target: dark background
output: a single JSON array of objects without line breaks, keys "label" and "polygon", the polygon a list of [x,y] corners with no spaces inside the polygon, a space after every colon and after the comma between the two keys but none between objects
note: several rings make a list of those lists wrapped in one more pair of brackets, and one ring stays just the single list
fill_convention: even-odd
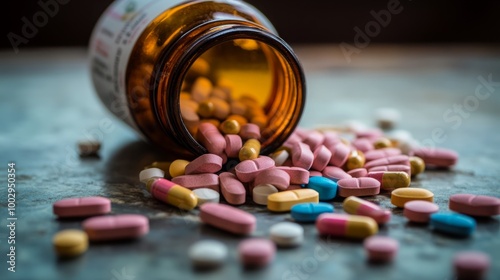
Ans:
[{"label": "dark background", "polygon": [[[385,43],[500,43],[500,1],[434,1],[400,0],[400,4],[403,8],[402,12],[393,16],[389,25],[381,30],[380,34],[372,38],[372,42]],[[369,11],[387,9],[388,1],[349,1],[265,0],[248,0],[269,18],[283,38],[290,43],[336,43],[343,42],[352,43],[355,35],[354,27],[364,28],[373,18]],[[60,6],[60,11],[48,21],[28,43],[20,46],[20,49],[32,47],[49,46],[86,46],[92,28],[103,11],[113,1],[109,0],[64,0],[70,2]],[[0,48],[12,48],[6,34],[10,32],[21,34],[23,23],[21,18],[25,17],[31,20],[36,12],[41,10],[38,1],[57,1],[55,0],[21,0],[19,1],[5,1],[2,15],[0,31],[2,37]]]}]

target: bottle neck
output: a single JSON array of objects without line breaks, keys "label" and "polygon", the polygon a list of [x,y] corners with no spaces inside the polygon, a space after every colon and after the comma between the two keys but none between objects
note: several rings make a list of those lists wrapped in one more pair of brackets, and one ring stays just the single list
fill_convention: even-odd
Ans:
[{"label": "bottle neck", "polygon": [[263,154],[269,153],[279,147],[293,131],[298,123],[305,104],[305,78],[298,59],[291,48],[280,38],[262,27],[250,22],[232,21],[223,22],[211,22],[195,28],[181,36],[171,47],[165,50],[158,64],[156,74],[152,97],[153,107],[156,117],[164,132],[192,153],[196,155],[205,154],[207,150],[197,142],[186,127],[181,117],[180,96],[183,81],[190,67],[202,54],[219,45],[236,40],[245,39],[253,40],[264,46],[268,51],[266,55],[271,69],[270,73],[272,82],[268,99],[263,106],[269,120],[268,125],[263,129],[262,150]]}]

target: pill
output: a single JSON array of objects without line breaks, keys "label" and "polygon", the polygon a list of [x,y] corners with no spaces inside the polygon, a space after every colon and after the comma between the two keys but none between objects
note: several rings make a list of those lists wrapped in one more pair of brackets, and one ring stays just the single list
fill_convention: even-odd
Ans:
[{"label": "pill", "polygon": [[[309,176],[307,177],[319,176],[319,177],[323,176],[323,173],[319,171],[314,170],[310,170],[309,172]],[[338,181],[338,179],[337,179],[333,179],[331,180]],[[307,183],[308,182],[304,183],[307,184]]]},{"label": "pill", "polygon": [[404,209],[403,214],[409,221],[417,223],[428,223],[430,219],[430,215],[439,211],[439,207],[437,204],[427,201],[417,200],[413,200],[415,201],[410,201],[404,204]]},{"label": "pill", "polygon": [[199,216],[202,222],[225,231],[235,234],[242,235],[250,234],[255,230],[256,224],[256,218],[251,214],[237,208],[228,205],[213,203],[206,203],[200,206],[200,212]]},{"label": "pill", "polygon": [[383,136],[383,131],[377,128],[373,128],[369,129],[370,128],[366,128],[364,129],[355,131],[356,137],[359,138],[365,138],[376,139]]},{"label": "pill", "polygon": [[211,92],[213,88],[213,86],[210,80],[204,77],[198,77],[193,84],[191,91],[191,95],[193,99],[194,100],[199,103],[204,101],[209,98]]},{"label": "pill", "polygon": [[53,213],[60,218],[85,217],[99,215],[103,215],[111,211],[111,202],[109,199],[102,197],[95,196],[93,197],[71,198],[59,200],[53,204]]},{"label": "pill", "polygon": [[238,156],[240,161],[256,159],[259,156],[261,148],[261,145],[259,141],[255,139],[248,139],[243,145],[239,152]]},{"label": "pill", "polygon": [[352,146],[358,150],[363,151],[361,152],[365,153],[374,149],[373,142],[366,138],[358,138],[351,142]]},{"label": "pill", "polygon": [[424,172],[425,170],[425,164],[423,160],[420,157],[414,156],[409,157],[409,158],[411,170],[411,176],[416,176]]},{"label": "pill", "polygon": [[347,173],[342,169],[338,167],[334,166],[328,166],[322,171],[323,176],[333,180],[336,181],[343,179],[353,178],[352,177],[352,176]]},{"label": "pill", "polygon": [[185,173],[186,175],[206,173],[215,173],[221,170],[222,166],[222,159],[220,156],[213,154],[205,154],[198,157],[192,161],[188,163],[185,167]]},{"label": "pill", "polygon": [[146,189],[152,194],[152,196],[161,201],[185,210],[192,210],[197,204],[197,198],[194,193],[190,190],[174,183],[166,179],[160,178],[155,178],[148,181],[146,185]]},{"label": "pill", "polygon": [[244,183],[249,182],[254,180],[258,173],[264,170],[275,167],[274,160],[265,156],[261,156],[256,159],[252,160],[248,160],[242,161],[235,166],[235,172],[239,180]]},{"label": "pill", "polygon": [[456,236],[465,237],[471,235],[474,231],[476,227],[476,223],[474,219],[468,216],[456,213],[435,213],[430,215],[430,225],[432,229],[441,232]]},{"label": "pill", "polygon": [[199,116],[193,108],[185,106],[182,106],[185,104],[181,104],[181,116],[184,124],[188,130],[191,134],[196,135],[195,133],[197,133],[198,129],[198,125],[200,124],[200,120]]},{"label": "pill", "polygon": [[262,130],[265,129],[269,121],[268,117],[266,115],[262,114],[256,114],[251,118],[250,122],[257,125],[261,131]]},{"label": "pill", "polygon": [[163,178],[164,176],[164,171],[158,168],[149,168],[142,170],[139,174],[139,178],[142,183],[147,183],[148,180],[152,178]]},{"label": "pill", "polygon": [[238,135],[225,135],[226,144],[225,151],[226,155],[231,158],[235,158],[238,157],[240,150],[242,147],[242,140],[240,136]]},{"label": "pill", "polygon": [[323,133],[324,137],[323,145],[324,145],[327,147],[331,147],[339,143],[340,141],[340,137],[338,134],[338,133],[330,131],[326,131]]},{"label": "pill", "polygon": [[268,184],[263,184],[265,185],[258,185],[253,188],[252,192],[253,200],[256,204],[263,205],[267,205],[268,201],[268,196],[270,195],[278,192],[278,189],[272,185]]},{"label": "pill", "polygon": [[229,101],[231,97],[231,89],[218,86],[216,87],[214,87],[211,93],[211,97],[215,97],[226,101]]},{"label": "pill", "polygon": [[349,178],[347,179],[342,179],[337,182],[338,186],[338,195],[342,197],[357,196],[370,196],[374,195],[379,194],[380,190],[380,182],[372,178]]},{"label": "pill", "polygon": [[210,123],[200,123],[198,130],[198,138],[203,146],[211,153],[219,155],[222,154],[225,149],[226,142],[224,138],[215,125]]},{"label": "pill", "polygon": [[365,159],[364,154],[360,151],[356,150],[352,150],[350,153],[346,163],[345,166],[347,170],[351,170],[363,167],[365,163]]},{"label": "pill", "polygon": [[453,265],[457,279],[462,280],[477,280],[484,279],[490,266],[490,258],[487,254],[477,251],[463,251],[455,254],[453,258]]},{"label": "pill", "polygon": [[69,258],[78,256],[84,253],[88,248],[88,236],[84,231],[72,229],[63,230],[54,235],[53,240],[53,245],[57,255],[63,258]]},{"label": "pill", "polygon": [[392,238],[383,236],[372,236],[365,239],[363,245],[368,257],[368,260],[372,262],[389,262],[393,260],[397,253],[399,248],[399,244],[398,241]]},{"label": "pill", "polygon": [[318,203],[300,203],[292,206],[291,210],[291,217],[297,222],[314,222],[320,214],[327,213],[334,213],[334,206],[328,203],[320,202]]},{"label": "pill", "polygon": [[455,165],[458,160],[458,155],[455,151],[447,149],[439,148],[429,148],[421,147],[413,150],[415,156],[421,157],[425,164],[425,165],[446,168]]},{"label": "pill", "polygon": [[300,189],[298,190],[293,190],[276,193],[269,195],[267,205],[268,210],[276,212],[283,212],[290,211],[291,207],[296,204],[300,203],[309,202],[319,202],[319,195],[317,191],[310,189]]},{"label": "pill", "polygon": [[350,170],[346,173],[348,174],[355,178],[365,177],[368,172],[365,168],[358,168]]},{"label": "pill", "polygon": [[247,106],[242,102],[237,100],[233,100],[230,104],[230,106],[231,114],[238,115],[243,115],[245,114],[247,110]]},{"label": "pill", "polygon": [[332,155],[329,164],[339,167],[341,167],[345,164],[348,159],[350,152],[350,148],[346,145],[343,143],[339,142],[333,146],[328,147],[332,153]]},{"label": "pill", "polygon": [[229,172],[224,172],[219,175],[220,187],[221,192],[226,201],[230,204],[235,205],[245,204],[246,191],[244,185],[239,181],[235,175]]},{"label": "pill", "polygon": [[270,239],[274,242],[281,247],[294,247],[302,244],[304,237],[304,231],[303,227],[295,223],[289,222],[281,222],[274,225],[270,227]]},{"label": "pill", "polygon": [[373,203],[354,196],[349,196],[344,200],[343,204],[343,208],[346,213],[370,217],[374,219],[378,224],[382,224],[386,223],[390,220],[391,216],[391,212],[389,210],[381,208],[381,207]]},{"label": "pill", "polygon": [[315,150],[324,142],[325,136],[321,133],[320,132],[315,130],[311,130],[310,132],[309,130],[305,138],[303,139],[303,143],[309,146],[311,150]]},{"label": "pill", "polygon": [[332,200],[336,196],[337,190],[337,183],[334,181],[325,177],[310,177],[309,180],[307,187],[314,190],[318,192],[319,196],[319,200],[324,201],[328,200]]},{"label": "pill", "polygon": [[194,267],[207,268],[216,267],[222,265],[226,260],[228,253],[227,246],[223,243],[219,241],[213,240],[203,240],[195,242],[189,249],[188,255]]},{"label": "pill", "polygon": [[430,191],[425,189],[417,188],[399,188],[391,192],[391,203],[397,207],[404,208],[405,203],[409,201],[418,200],[422,200],[426,201],[433,202],[434,194]]},{"label": "pill", "polygon": [[280,169],[275,168],[271,168],[263,171],[256,177],[254,181],[255,185],[266,184],[270,184],[274,186],[279,190],[286,190],[290,184],[290,177],[287,172],[284,171]]},{"label": "pill", "polygon": [[275,161],[275,165],[278,166],[282,166],[286,161],[289,157],[289,154],[287,150],[284,149],[282,150],[277,151],[270,155],[271,158]]},{"label": "pill", "polygon": [[377,233],[378,231],[378,225],[372,218],[363,216],[331,213],[324,213],[319,216],[316,221],[316,227],[320,235],[327,235],[339,237],[343,237],[361,239],[368,237]]},{"label": "pill", "polygon": [[185,175],[185,171],[186,167],[190,162],[186,160],[178,159],[176,160],[174,160],[170,165],[169,169],[169,173],[171,177],[175,177],[183,175]]},{"label": "pill", "polygon": [[[300,185],[309,183],[310,171],[300,167],[296,167],[281,166],[276,168],[285,171],[290,177],[290,184],[293,184]],[[320,176],[322,176],[320,171]]]},{"label": "pill", "polygon": [[165,174],[169,174],[169,168],[171,164],[172,163],[168,161],[164,161],[158,162],[159,161],[155,162],[154,162],[149,166],[145,169],[150,168],[158,168],[162,170]]},{"label": "pill", "polygon": [[472,216],[483,216],[481,217],[494,216],[500,214],[500,199],[495,197],[490,196],[467,194],[455,194],[450,196],[449,205],[449,209],[453,211]]},{"label": "pill", "polygon": [[101,147],[101,142],[94,140],[82,140],[77,143],[79,154],[79,155],[83,157],[88,156],[96,155],[99,151]]},{"label": "pill", "polygon": [[91,241],[97,241],[114,240],[138,238],[148,233],[149,229],[149,222],[146,216],[134,214],[121,214],[123,215],[109,216],[102,216],[89,218],[83,221],[82,226]]},{"label": "pill", "polygon": [[391,156],[374,160],[369,162],[365,164],[365,168],[368,169],[378,166],[395,165],[409,165],[409,157],[405,155],[398,155],[394,156]]},{"label": "pill", "polygon": [[404,172],[408,174],[409,175],[411,175],[411,170],[410,166],[406,165],[398,164],[400,165],[385,165],[373,167],[368,170],[370,172],[389,171]]},{"label": "pill", "polygon": [[241,127],[238,121],[234,120],[227,120],[227,119],[221,123],[220,126],[220,130],[225,134],[238,134],[240,131]]},{"label": "pill", "polygon": [[214,103],[208,100],[206,100],[204,101],[199,103],[199,105],[197,111],[196,111],[198,115],[204,118],[209,118],[213,116],[214,112]]},{"label": "pill", "polygon": [[257,238],[253,238],[244,240],[239,244],[238,249],[239,257],[241,262],[243,266],[248,267],[262,267],[268,264],[273,261],[275,254],[276,249],[276,245],[271,241],[267,239]]},{"label": "pill", "polygon": [[241,136],[241,138],[245,140],[250,139],[254,139],[259,140],[261,137],[260,128],[256,124],[248,123],[243,125],[242,124],[239,135]]},{"label": "pill", "polygon": [[365,154],[366,163],[367,162],[391,156],[399,155],[401,154],[401,150],[396,148],[383,148],[385,149],[380,149],[368,151]]},{"label": "pill", "polygon": [[316,170],[321,171],[328,165],[332,154],[330,150],[328,149],[323,145],[319,145],[314,151],[313,153],[314,159],[312,164],[312,168]]},{"label": "pill", "polygon": [[388,138],[382,137],[380,138],[379,138],[373,142],[373,145],[375,149],[380,149],[392,147],[392,143]]},{"label": "pill", "polygon": [[314,159],[314,155],[312,151],[309,146],[303,143],[299,142],[298,142],[293,145],[292,150],[292,162],[294,166],[303,168],[307,170],[309,170],[311,167],[313,163]]},{"label": "pill", "polygon": [[383,190],[391,191],[398,188],[405,188],[409,187],[411,181],[410,177],[407,173],[403,172],[385,171],[379,171],[375,172],[369,172],[365,177],[373,178],[380,182],[380,188]]},{"label": "pill", "polygon": [[232,113],[234,114],[229,116],[225,119],[228,120],[236,120],[240,125],[240,131],[242,126],[248,123],[248,120],[240,114]]},{"label": "pill", "polygon": [[379,127],[383,129],[390,129],[397,125],[401,117],[401,114],[399,110],[392,108],[380,108],[375,111],[375,119]]},{"label": "pill", "polygon": [[214,107],[213,112],[213,116],[218,119],[220,120],[224,120],[229,116],[230,112],[230,106],[225,100],[218,98],[214,97],[210,97],[209,100],[213,105]]},{"label": "pill", "polygon": [[192,190],[200,188],[209,188],[214,190],[218,192],[220,190],[219,185],[219,177],[215,174],[209,173],[200,174],[186,175],[179,176],[172,179],[172,182],[181,186],[188,189]]},{"label": "pill", "polygon": [[210,202],[215,203],[219,203],[220,197],[219,193],[218,192],[208,188],[201,188],[193,190],[194,195],[197,197],[197,206],[199,206],[205,203]]}]

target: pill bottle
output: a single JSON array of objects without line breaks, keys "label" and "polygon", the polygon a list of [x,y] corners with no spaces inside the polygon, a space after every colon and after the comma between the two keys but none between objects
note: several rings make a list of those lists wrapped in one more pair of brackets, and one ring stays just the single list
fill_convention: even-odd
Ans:
[{"label": "pill bottle", "polygon": [[268,153],[279,147],[293,131],[300,119],[305,103],[305,80],[301,66],[291,47],[277,35],[271,23],[254,7],[242,1],[227,0],[209,1],[149,0],[125,0],[113,2],[98,21],[90,39],[89,51],[92,80],[98,96],[112,113],[137,131],[147,140],[158,146],[177,153],[183,151],[189,155],[200,155],[208,151],[196,140],[196,131],[190,130],[183,119],[181,108],[181,93],[191,81],[191,76],[197,73],[211,80],[214,84],[231,92],[232,99],[249,97],[261,105],[267,121],[261,132],[262,154]]}]

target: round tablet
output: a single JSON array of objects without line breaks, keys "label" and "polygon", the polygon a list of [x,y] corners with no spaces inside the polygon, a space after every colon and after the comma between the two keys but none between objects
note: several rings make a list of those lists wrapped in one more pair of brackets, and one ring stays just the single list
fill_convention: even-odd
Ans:
[{"label": "round tablet", "polygon": [[206,188],[199,188],[201,189],[197,189],[193,190],[193,192],[197,198],[198,200],[198,206],[202,205],[204,203],[208,202],[219,203],[220,196],[219,192],[216,191],[212,189]]},{"label": "round tablet", "polygon": [[263,205],[267,205],[268,199],[267,201],[268,196],[279,191],[278,190],[277,188],[270,184],[261,184],[263,185],[258,185],[254,187],[252,192],[253,194],[253,200],[256,204]]},{"label": "round tablet", "polygon": [[149,179],[154,178],[164,178],[164,171],[158,168],[149,168],[142,170],[139,174],[139,178],[142,183],[147,183]]},{"label": "round tablet", "polygon": [[278,246],[287,247],[291,247],[300,245],[303,241],[304,231],[303,227],[295,223],[289,222],[281,222],[274,225],[270,228],[270,239],[275,242]]},{"label": "round tablet", "polygon": [[472,251],[464,251],[456,254],[453,260],[453,264],[457,278],[460,279],[483,279],[490,265],[490,257],[482,252]]},{"label": "round tablet", "polygon": [[382,262],[386,262],[390,261],[394,258],[397,253],[399,246],[398,241],[394,239],[389,237],[379,236],[374,236],[367,238],[364,242],[364,247],[367,253],[369,261]]},{"label": "round tablet", "polygon": [[437,204],[427,201],[417,200],[413,200],[415,201],[410,201],[404,204],[404,211],[403,213],[406,218],[412,222],[421,223],[428,223],[430,219],[430,215],[437,212],[439,210],[439,206]]},{"label": "round tablet", "polygon": [[194,266],[199,267],[213,267],[218,266],[224,263],[228,253],[227,246],[221,242],[213,240],[204,240],[194,243],[189,249],[188,254]]},{"label": "round tablet", "polygon": [[240,260],[244,266],[257,267],[264,266],[271,262],[274,258],[275,253],[276,249],[275,244],[271,241],[267,239],[255,238],[243,240],[238,247],[239,257],[240,255]]},{"label": "round tablet", "polygon": [[64,230],[59,232],[54,236],[53,241],[54,248],[58,256],[67,258],[71,257],[75,257],[82,254],[87,250],[88,246],[88,237],[86,233],[80,230],[68,229],[70,230]]}]

